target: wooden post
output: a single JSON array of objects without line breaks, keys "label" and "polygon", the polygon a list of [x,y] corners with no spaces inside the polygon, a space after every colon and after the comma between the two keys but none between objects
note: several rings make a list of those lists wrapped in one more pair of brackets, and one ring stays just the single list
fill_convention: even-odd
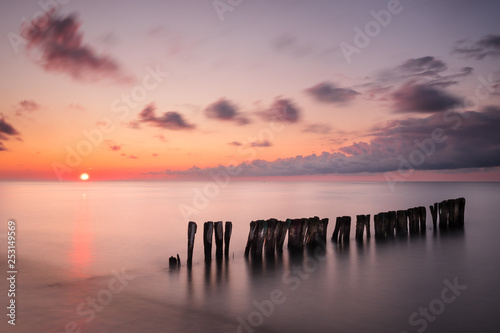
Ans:
[{"label": "wooden post", "polygon": [[178,265],[176,257],[172,256],[169,259],[169,268],[172,269],[177,269],[178,267]]},{"label": "wooden post", "polygon": [[267,230],[267,222],[263,220],[258,220],[257,222],[257,226],[256,235],[253,242],[251,252],[253,258],[262,258],[262,254],[263,248],[264,243]]},{"label": "wooden post", "polygon": [[389,211],[387,214],[388,221],[387,232],[387,236],[393,237],[395,233],[396,225],[396,218],[397,216],[396,211]]},{"label": "wooden post", "polygon": [[385,230],[384,226],[383,213],[379,213],[379,214],[374,215],[374,222],[375,238],[378,239],[384,239],[385,237]]},{"label": "wooden post", "polygon": [[350,239],[350,235],[351,217],[349,216],[343,216],[342,219],[342,223],[340,229],[340,235],[342,243],[349,243]]},{"label": "wooden post", "polygon": [[407,236],[408,232],[407,211],[405,210],[398,210],[397,213],[397,224],[396,229],[398,237],[399,236]]},{"label": "wooden post", "polygon": [[419,208],[418,206],[419,211],[420,223],[420,233],[422,233],[422,234],[426,232],[426,209],[424,206],[420,206]]},{"label": "wooden post", "polygon": [[212,248],[213,228],[213,221],[209,221],[204,223],[204,250],[205,262],[210,262],[212,258],[211,256]]},{"label": "wooden post", "polygon": [[306,246],[310,247],[314,247],[318,245],[320,242],[321,237],[320,232],[320,222],[319,217],[315,216],[316,217],[310,218],[308,220],[308,225],[306,233],[305,242]]},{"label": "wooden post", "polygon": [[177,254],[177,264],[180,269],[181,263],[181,262],[179,254]]},{"label": "wooden post", "polygon": [[278,223],[275,231],[276,235],[276,251],[280,254],[283,250],[283,246],[285,238],[289,227],[290,221],[288,218],[286,222],[280,221]]},{"label": "wooden post", "polygon": [[267,229],[265,237],[265,253],[266,257],[270,257],[274,256],[275,252],[276,243],[275,234],[276,225],[278,221],[275,219],[269,219],[267,222]]},{"label": "wooden post", "polygon": [[448,202],[446,201],[441,201],[443,202],[439,203],[439,227],[441,230],[445,230],[448,229],[448,220],[449,216],[448,207]]},{"label": "wooden post", "polygon": [[232,222],[228,221],[226,221],[225,224],[225,228],[224,241],[225,245],[224,252],[225,258],[228,259],[229,257],[229,250],[230,240],[232,232]]},{"label": "wooden post", "polygon": [[356,233],[355,237],[356,241],[358,241],[362,242],[363,240],[363,236],[365,224],[366,216],[364,215],[356,215]]},{"label": "wooden post", "polygon": [[337,242],[339,237],[340,227],[342,223],[342,217],[337,217],[336,220],[335,228],[333,233],[332,238],[331,240],[336,243]]},{"label": "wooden post", "polygon": [[458,203],[459,211],[459,227],[464,227],[465,215],[465,209],[466,199],[462,197],[457,199]]},{"label": "wooden post", "polygon": [[431,213],[433,222],[433,228],[435,232],[436,230],[437,225],[438,207],[438,203],[435,203],[431,206],[429,206],[430,208]]},{"label": "wooden post", "polygon": [[190,221],[188,224],[188,257],[187,262],[188,266],[191,266],[192,264],[193,251],[194,247],[195,235],[197,231],[197,224],[194,222]]},{"label": "wooden post", "polygon": [[223,229],[223,223],[224,222],[220,221],[214,223],[215,242],[216,246],[216,259],[218,260],[222,260],[223,256],[223,236],[224,238]]},{"label": "wooden post", "polygon": [[370,219],[371,215],[369,214],[367,215],[366,216],[366,221],[365,219],[366,225],[366,230],[367,238],[368,240],[371,236],[370,225]]},{"label": "wooden post", "polygon": [[325,218],[320,221],[318,231],[320,239],[322,243],[322,244],[320,245],[325,246],[324,244],[326,244],[327,233],[327,229],[329,221],[329,219],[327,218]]},{"label": "wooden post", "polygon": [[306,219],[292,219],[290,223],[288,237],[289,235],[288,242],[288,248],[293,251],[302,250],[304,246],[304,234],[306,227],[307,229]]},{"label": "wooden post", "polygon": [[253,244],[256,237],[257,227],[257,222],[252,221],[251,223],[250,221],[250,228],[247,243],[245,250],[245,256],[248,256],[252,247]]}]

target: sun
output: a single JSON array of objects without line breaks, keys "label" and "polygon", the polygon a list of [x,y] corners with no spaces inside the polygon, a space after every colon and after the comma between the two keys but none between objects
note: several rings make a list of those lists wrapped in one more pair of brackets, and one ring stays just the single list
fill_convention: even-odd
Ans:
[{"label": "sun", "polygon": [[87,173],[83,173],[80,175],[80,179],[84,181],[85,181],[89,179],[89,175]]}]

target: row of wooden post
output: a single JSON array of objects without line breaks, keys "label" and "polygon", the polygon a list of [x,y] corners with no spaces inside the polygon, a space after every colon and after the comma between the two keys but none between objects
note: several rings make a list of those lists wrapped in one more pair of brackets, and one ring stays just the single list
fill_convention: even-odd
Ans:
[{"label": "row of wooden post", "polygon": [[[222,261],[223,255],[227,258],[229,258],[229,247],[232,230],[232,222],[225,222],[225,233],[223,229],[223,221],[215,222],[209,221],[204,223],[203,241],[204,245],[204,254],[205,262],[209,263],[212,259],[212,244],[213,236],[215,233],[216,255],[216,259]],[[197,224],[191,221],[188,225],[188,257],[187,262],[188,266],[192,266],[192,261],[195,237],[197,230]]]},{"label": "row of wooden post", "polygon": [[464,227],[465,207],[466,199],[462,197],[461,198],[453,199],[446,200],[439,203],[435,203],[429,207],[430,209],[433,220],[433,224],[435,231],[438,221],[439,216],[439,230],[456,229],[460,229]]},{"label": "row of wooden post", "polygon": [[[314,247],[326,244],[328,218],[321,219],[316,216],[311,218],[289,219],[282,221],[275,219],[251,221],[247,243],[245,249],[245,257],[250,255],[254,258],[262,258],[263,251],[267,258],[283,251],[283,245],[288,232],[288,249],[292,251],[301,250],[305,247]],[[421,206],[403,210],[384,212],[374,215],[374,231],[376,239],[383,239],[395,236],[403,236],[426,233],[426,208]],[[439,226],[440,230],[464,228],[465,198],[457,198],[443,201],[430,206],[435,231],[439,219]],[[216,252],[216,259],[221,261],[224,255],[227,259],[229,255],[229,245],[232,232],[232,222],[226,222],[224,231],[222,222],[215,222],[209,221],[204,223],[203,241],[205,262],[210,262],[212,258],[212,244],[213,234],[215,234]],[[337,217],[335,227],[332,237],[332,241],[339,244],[348,243],[350,239],[351,216],[347,216]],[[371,238],[370,227],[370,215],[356,215],[356,234],[355,239],[362,242],[365,231],[367,238]],[[197,224],[189,221],[188,228],[188,267],[192,264],[195,235],[197,231]],[[171,256],[169,262],[171,268],[180,266],[180,259],[177,254],[177,258]]]},{"label": "row of wooden post", "polygon": [[265,257],[272,257],[277,253],[282,253],[285,238],[288,231],[288,249],[292,251],[303,249],[306,246],[313,247],[326,242],[326,236],[328,219],[320,219],[316,216],[311,218],[289,219],[282,221],[275,219],[252,221],[250,227],[247,243],[245,250],[245,257],[250,255],[254,258],[261,258],[264,250]]}]

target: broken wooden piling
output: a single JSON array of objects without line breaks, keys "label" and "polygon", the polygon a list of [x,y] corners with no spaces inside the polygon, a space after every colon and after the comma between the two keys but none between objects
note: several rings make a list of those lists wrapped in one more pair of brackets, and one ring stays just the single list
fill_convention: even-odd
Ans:
[{"label": "broken wooden piling", "polygon": [[275,250],[276,245],[274,244],[276,243],[275,234],[276,225],[278,221],[275,219],[270,219],[268,220],[267,221],[267,230],[265,236],[265,250],[264,250],[266,257],[270,257],[274,256]]},{"label": "broken wooden piling", "polygon": [[250,223],[250,228],[247,243],[245,250],[245,256],[248,256],[250,252],[252,245],[256,236],[257,228],[257,222],[253,221],[251,222]]},{"label": "broken wooden piling", "polygon": [[307,226],[307,219],[291,219],[290,222],[288,234],[288,249],[292,251],[298,251],[303,249],[304,245],[304,233]]},{"label": "broken wooden piling", "polygon": [[433,223],[433,230],[436,231],[438,214],[438,203],[434,203],[433,205],[429,206],[432,217]]},{"label": "broken wooden piling", "polygon": [[336,224],[334,232],[332,236],[332,241],[336,243],[348,243],[350,240],[350,235],[351,217],[349,216],[343,216],[341,217],[337,217],[336,222]]},{"label": "broken wooden piling", "polygon": [[464,224],[465,206],[465,198],[461,198],[445,200],[439,203],[435,203],[431,208],[431,212],[433,217],[433,221],[434,227],[439,217],[439,230],[444,231],[450,229],[459,229],[463,228]]},{"label": "broken wooden piling", "polygon": [[399,210],[396,212],[397,218],[396,216],[397,221],[396,228],[396,235],[400,236],[402,237],[407,236],[408,232],[407,210]]},{"label": "broken wooden piling", "polygon": [[177,257],[172,256],[170,257],[169,258],[169,268],[172,269],[176,269],[180,268],[181,264],[179,254],[177,254]]},{"label": "broken wooden piling", "polygon": [[232,232],[232,222],[228,221],[226,221],[225,224],[224,243],[225,243],[224,254],[226,259],[229,258],[229,248],[230,240]]},{"label": "broken wooden piling", "polygon": [[204,242],[204,252],[205,262],[210,262],[212,258],[211,254],[212,250],[212,246],[213,226],[213,221],[209,221],[204,223],[204,238],[203,236]]},{"label": "broken wooden piling", "polygon": [[187,262],[188,266],[192,265],[193,250],[194,248],[195,235],[197,231],[197,224],[194,222],[190,221],[188,225],[188,257]]},{"label": "broken wooden piling", "polygon": [[216,259],[220,261],[223,257],[223,242],[224,238],[223,229],[223,223],[224,222],[220,221],[214,223],[215,245],[216,243]]},{"label": "broken wooden piling", "polygon": [[257,227],[254,239],[253,240],[251,248],[251,253],[253,258],[261,258],[262,256],[263,247],[265,239],[265,236],[267,232],[267,222],[263,220],[258,220],[257,223]]},{"label": "broken wooden piling", "polygon": [[420,233],[422,234],[426,232],[426,209],[424,206],[420,206],[419,208],[418,206],[419,211],[420,223]]},{"label": "broken wooden piling", "polygon": [[283,250],[283,246],[289,227],[290,223],[288,219],[286,222],[282,221],[278,221],[275,231],[276,239],[276,249],[277,253],[281,253]]},{"label": "broken wooden piling", "polygon": [[362,241],[365,228],[366,228],[367,239],[368,238],[370,237],[370,225],[369,221],[370,219],[370,215],[356,215],[356,235],[355,237],[357,241]]}]

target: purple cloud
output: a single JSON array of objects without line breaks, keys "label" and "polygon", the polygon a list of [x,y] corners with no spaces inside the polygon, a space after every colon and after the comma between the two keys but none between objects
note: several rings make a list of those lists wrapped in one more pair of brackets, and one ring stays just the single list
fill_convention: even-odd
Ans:
[{"label": "purple cloud", "polygon": [[196,126],[185,121],[183,117],[180,113],[173,111],[165,112],[160,116],[156,116],[156,107],[154,103],[148,105],[140,112],[138,121],[133,121],[131,125],[134,128],[138,128],[138,123],[146,123],[158,127],[173,130],[193,130]]},{"label": "purple cloud", "polygon": [[345,103],[350,101],[361,93],[349,88],[338,88],[335,84],[327,82],[323,82],[316,85],[307,89],[306,88],[306,92],[318,101],[325,103]]}]

